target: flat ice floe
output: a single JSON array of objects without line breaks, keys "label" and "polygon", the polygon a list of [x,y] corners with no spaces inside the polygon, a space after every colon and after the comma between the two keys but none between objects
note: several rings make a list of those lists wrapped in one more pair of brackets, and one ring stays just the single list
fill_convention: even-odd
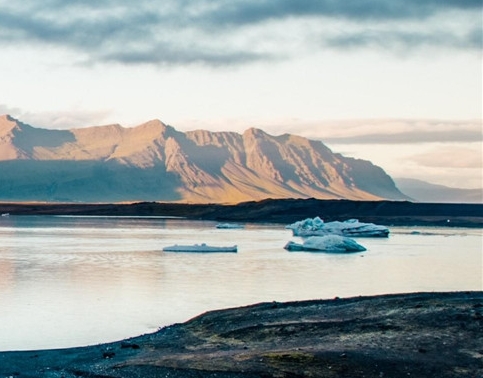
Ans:
[{"label": "flat ice floe", "polygon": [[299,236],[304,237],[313,236],[336,235],[354,237],[388,237],[389,233],[389,229],[386,226],[378,225],[371,223],[364,223],[360,222],[356,219],[350,219],[342,222],[338,221],[329,222],[325,223],[321,218],[317,217],[313,218],[308,218],[286,226],[287,229],[291,229],[294,236]]},{"label": "flat ice floe", "polygon": [[301,244],[290,241],[286,244],[284,248],[290,251],[316,251],[336,253],[361,252],[366,250],[366,248],[359,244],[357,242],[350,238],[338,235],[326,235],[324,236],[313,236],[308,238]]},{"label": "flat ice floe", "polygon": [[237,253],[237,245],[231,246],[212,246],[202,243],[203,244],[185,245],[177,245],[177,244],[170,246],[164,247],[162,251],[169,252],[198,252],[202,253],[225,252],[230,252]]}]

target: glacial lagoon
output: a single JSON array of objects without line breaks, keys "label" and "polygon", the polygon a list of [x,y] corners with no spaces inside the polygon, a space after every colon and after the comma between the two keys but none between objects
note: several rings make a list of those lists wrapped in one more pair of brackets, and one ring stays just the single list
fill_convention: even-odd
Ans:
[{"label": "glacial lagoon", "polygon": [[[287,301],[422,291],[447,291],[482,290],[482,229],[414,227],[391,227],[389,238],[362,238],[356,240],[368,250],[360,253],[343,254],[290,252],[283,248],[287,241],[301,241],[281,224],[244,224],[244,229],[216,229],[216,222],[161,218],[23,216],[0,217],[0,350],[26,350],[91,345],[155,331],[160,327],[187,320],[206,311],[267,301]],[[238,253],[165,253],[163,247],[177,243],[186,244],[238,245]]]}]

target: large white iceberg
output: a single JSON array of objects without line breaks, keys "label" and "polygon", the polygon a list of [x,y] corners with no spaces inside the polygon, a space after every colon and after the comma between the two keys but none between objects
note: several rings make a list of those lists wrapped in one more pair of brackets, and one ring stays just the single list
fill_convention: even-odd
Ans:
[{"label": "large white iceberg", "polygon": [[338,235],[327,235],[325,236],[313,236],[308,238],[301,244],[290,241],[286,244],[284,248],[290,251],[317,251],[337,253],[359,252],[367,250],[366,248],[359,244],[357,242],[350,238]]},{"label": "large white iceberg", "polygon": [[389,229],[386,226],[378,225],[371,223],[364,223],[360,222],[356,219],[350,219],[342,222],[338,221],[329,222],[325,223],[321,218],[315,217],[296,222],[285,227],[292,230],[294,236],[306,237],[311,236],[337,235],[353,237],[388,237],[389,233]]}]

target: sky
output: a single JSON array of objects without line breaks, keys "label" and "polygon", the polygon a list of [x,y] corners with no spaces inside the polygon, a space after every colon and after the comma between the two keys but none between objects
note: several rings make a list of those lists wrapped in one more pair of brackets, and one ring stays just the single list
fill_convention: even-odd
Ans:
[{"label": "sky", "polygon": [[407,177],[459,188],[482,188],[482,33],[482,0],[230,0],[166,0],[162,2],[117,0],[24,0],[20,2],[0,0],[0,114],[8,114],[36,127],[63,129],[118,123],[126,127],[135,126],[152,119],[159,119],[181,131],[199,129],[242,132],[251,127],[260,128],[272,135],[291,133],[322,141],[335,152],[372,161],[394,177]]}]

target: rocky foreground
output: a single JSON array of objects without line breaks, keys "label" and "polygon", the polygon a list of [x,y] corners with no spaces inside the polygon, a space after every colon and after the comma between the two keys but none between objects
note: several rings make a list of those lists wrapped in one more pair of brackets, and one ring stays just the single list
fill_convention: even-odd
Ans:
[{"label": "rocky foreground", "polygon": [[0,377],[127,377],[206,377],[229,378],[284,377],[483,377],[483,291],[449,293],[420,293],[284,303],[264,303],[246,307],[209,312],[184,323],[170,326],[153,333],[113,343],[80,348],[41,351],[0,353]]}]

